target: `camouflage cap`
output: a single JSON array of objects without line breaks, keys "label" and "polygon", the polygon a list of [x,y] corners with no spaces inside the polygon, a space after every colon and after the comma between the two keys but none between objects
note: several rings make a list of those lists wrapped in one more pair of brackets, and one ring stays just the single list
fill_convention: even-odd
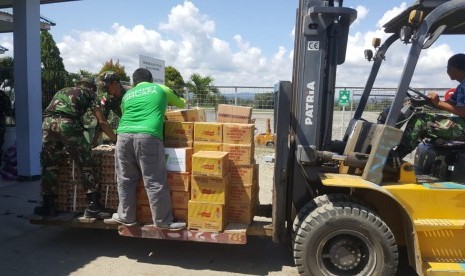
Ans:
[{"label": "camouflage cap", "polygon": [[77,81],[76,85],[81,86],[83,86],[87,88],[91,89],[95,91],[97,90],[95,79],[90,77],[83,77],[78,81]]},{"label": "camouflage cap", "polygon": [[104,84],[108,84],[113,82],[114,81],[120,82],[120,78],[115,72],[111,71],[106,71],[100,74],[100,81],[104,83]]}]

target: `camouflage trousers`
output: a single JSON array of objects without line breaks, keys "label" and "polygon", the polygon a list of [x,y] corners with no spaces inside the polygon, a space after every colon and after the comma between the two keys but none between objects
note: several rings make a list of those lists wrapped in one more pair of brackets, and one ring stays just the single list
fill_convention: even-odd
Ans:
[{"label": "camouflage trousers", "polygon": [[64,164],[68,157],[73,160],[75,165],[79,168],[82,176],[82,183],[87,193],[99,191],[98,172],[91,155],[92,151],[91,146],[84,136],[83,132],[83,128],[81,124],[72,119],[55,117],[46,117],[42,125],[43,137],[43,148],[41,153],[42,173],[42,195],[57,194],[59,166]]},{"label": "camouflage trousers", "polygon": [[460,117],[452,116],[453,117],[438,114],[416,113],[412,117],[407,124],[399,147],[405,153],[409,153],[415,149],[420,141],[425,138],[429,138],[434,141],[439,140],[450,140],[465,141],[465,119]]}]

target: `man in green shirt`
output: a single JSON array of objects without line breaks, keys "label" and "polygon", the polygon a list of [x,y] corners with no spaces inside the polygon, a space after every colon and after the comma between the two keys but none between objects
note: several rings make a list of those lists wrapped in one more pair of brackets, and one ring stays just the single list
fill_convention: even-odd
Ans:
[{"label": "man in green shirt", "polygon": [[117,176],[119,199],[118,213],[113,214],[111,219],[104,221],[108,223],[119,223],[127,225],[136,225],[136,188],[138,179],[142,178],[149,200],[154,226],[171,230],[179,230],[187,225],[183,222],[173,222],[171,200],[168,186],[163,141],[164,118],[167,105],[173,105],[181,108],[185,107],[185,100],[177,97],[172,90],[165,86],[153,83],[153,78],[151,73],[148,69],[138,68],[133,75],[134,88],[127,91],[122,100],[122,114],[117,131],[118,135],[115,153],[115,169]]}]

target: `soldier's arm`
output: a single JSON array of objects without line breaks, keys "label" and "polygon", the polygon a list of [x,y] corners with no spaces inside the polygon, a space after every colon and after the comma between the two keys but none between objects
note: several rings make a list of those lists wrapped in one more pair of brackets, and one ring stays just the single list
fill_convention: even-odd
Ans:
[{"label": "soldier's arm", "polygon": [[99,107],[94,107],[92,110],[97,120],[98,124],[104,133],[109,137],[111,141],[116,142],[117,137],[113,130],[112,126],[109,124],[103,113]]}]

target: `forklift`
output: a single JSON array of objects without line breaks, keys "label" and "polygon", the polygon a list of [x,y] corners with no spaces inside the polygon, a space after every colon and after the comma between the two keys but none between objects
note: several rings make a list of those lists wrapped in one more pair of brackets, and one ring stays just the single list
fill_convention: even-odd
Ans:
[{"label": "forklift", "polygon": [[[186,229],[174,233],[148,225],[126,226],[111,226],[71,214],[51,219],[43,218],[32,218],[30,223],[67,225],[74,227],[116,229],[120,235],[130,237],[235,244],[246,244],[248,236],[266,236],[279,243],[288,243],[292,248],[295,263],[300,275],[422,275],[465,274],[465,147],[451,143],[447,145],[430,144],[418,150],[414,165],[406,162],[394,172],[385,170],[385,164],[390,151],[398,145],[403,133],[398,121],[417,110],[424,95],[409,87],[421,51],[429,47],[442,35],[465,34],[465,0],[419,0],[385,25],[385,31],[391,34],[381,46],[379,39],[375,44],[377,52],[365,51],[366,56],[373,64],[358,106],[342,140],[332,140],[332,130],[337,66],[344,63],[350,26],[357,17],[357,10],[343,6],[343,0],[300,0],[297,10],[292,81],[281,81],[275,85],[275,164],[272,205],[258,205],[255,214],[269,220],[255,220],[249,225],[236,226],[217,233]],[[362,117],[380,67],[389,47],[398,40],[411,46],[391,108],[376,122],[369,122]],[[406,97],[417,103],[416,107],[403,105]]]},{"label": "forklift", "polygon": [[[293,78],[292,82],[281,82],[277,85],[278,97],[277,108],[277,134],[289,132],[289,135],[278,135],[276,147],[275,190],[286,193],[286,208],[272,208],[276,213],[285,210],[286,231],[290,231],[295,263],[301,275],[395,275],[400,267],[404,267],[400,275],[422,275],[465,274],[465,183],[464,168],[465,146],[461,143],[429,144],[421,143],[417,150],[414,164],[404,162],[395,172],[387,171],[385,165],[390,151],[398,145],[403,135],[400,122],[418,110],[413,104],[407,107],[404,103],[407,96],[418,108],[418,103],[428,104],[427,97],[409,87],[421,51],[429,47],[442,35],[465,34],[465,0],[442,1],[426,0],[417,1],[400,14],[384,25],[385,32],[391,34],[382,46],[376,39],[376,53],[365,51],[366,58],[374,62],[358,106],[342,140],[333,140],[331,136],[335,89],[336,67],[344,62],[346,51],[348,26],[357,14],[342,7],[342,1],[305,1],[300,2],[296,35]],[[392,104],[387,113],[377,122],[368,122],[362,116],[382,62],[389,47],[397,41],[409,44],[410,50]],[[336,22],[324,12],[339,16]],[[273,225],[276,232],[283,225]]]}]

